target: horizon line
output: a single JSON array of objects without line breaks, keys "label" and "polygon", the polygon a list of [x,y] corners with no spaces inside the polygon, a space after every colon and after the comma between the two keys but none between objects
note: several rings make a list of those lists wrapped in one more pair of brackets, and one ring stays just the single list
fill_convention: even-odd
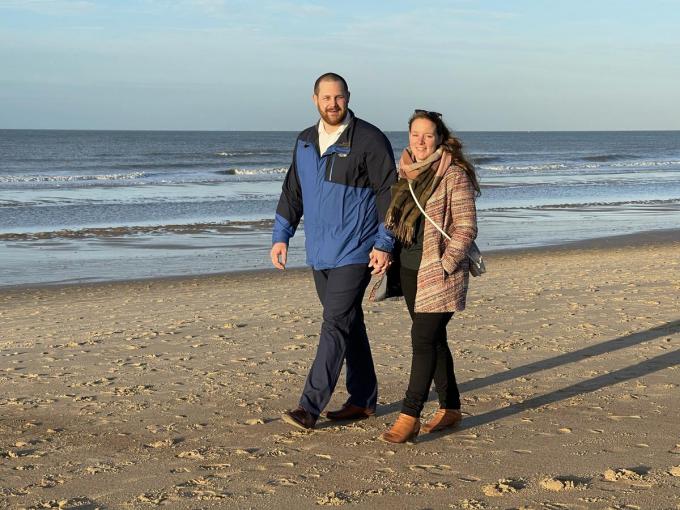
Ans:
[{"label": "horizon line", "polygon": [[[260,130],[248,129],[244,130],[228,129],[132,129],[112,128],[114,129],[90,128],[8,128],[0,127],[0,131],[74,131],[105,132],[205,132],[223,133],[238,132],[263,133],[298,133],[302,130]],[[537,129],[490,130],[471,130],[462,129],[453,131],[457,133],[571,133],[621,132],[619,133],[634,132],[680,132],[680,129],[571,129],[549,129],[545,130]],[[409,130],[396,130],[386,129],[381,131],[385,133],[405,133]]]}]

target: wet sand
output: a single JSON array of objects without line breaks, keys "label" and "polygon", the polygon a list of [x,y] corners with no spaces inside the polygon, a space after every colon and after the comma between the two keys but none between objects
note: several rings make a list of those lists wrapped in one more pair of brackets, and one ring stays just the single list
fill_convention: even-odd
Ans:
[{"label": "wet sand", "polygon": [[68,229],[53,231],[18,233],[6,233],[0,234],[0,241],[29,241],[59,239],[104,238],[119,238],[125,236],[144,234],[163,234],[167,233],[196,235],[213,233],[224,234],[253,231],[265,231],[270,234],[273,224],[273,220],[259,220],[255,221],[235,221],[223,223],[209,223],[165,225],[155,226],[127,226],[103,228],[87,228],[72,230]]},{"label": "wet sand", "polygon": [[[279,420],[280,412],[295,405],[318,339],[321,313],[309,271],[235,273],[226,275],[71,286],[3,289],[0,299],[0,508],[317,508],[322,505],[355,508],[680,508],[680,409],[678,397],[680,350],[680,237],[673,231],[538,249],[487,254],[488,274],[472,280],[467,310],[455,316],[448,330],[463,399],[464,422],[457,430],[420,436],[415,445],[388,445],[376,439],[397,416],[410,365],[409,322],[404,302],[365,303],[366,320],[380,384],[379,415],[364,421],[339,424],[321,420],[315,432],[294,430]],[[347,397],[341,381],[330,407],[337,407]],[[426,407],[425,418],[437,408],[433,400]]]}]

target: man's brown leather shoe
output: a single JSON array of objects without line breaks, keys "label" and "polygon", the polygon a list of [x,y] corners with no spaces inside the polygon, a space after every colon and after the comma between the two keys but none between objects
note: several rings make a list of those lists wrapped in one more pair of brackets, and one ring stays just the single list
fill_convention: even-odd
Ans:
[{"label": "man's brown leather shoe", "polygon": [[334,421],[363,419],[371,416],[375,414],[375,409],[360,407],[346,402],[341,409],[334,411],[330,411],[326,413],[327,418]]},{"label": "man's brown leather shoe", "polygon": [[314,428],[317,418],[300,406],[297,409],[285,412],[282,416],[283,421],[298,428],[306,430],[310,430]]}]

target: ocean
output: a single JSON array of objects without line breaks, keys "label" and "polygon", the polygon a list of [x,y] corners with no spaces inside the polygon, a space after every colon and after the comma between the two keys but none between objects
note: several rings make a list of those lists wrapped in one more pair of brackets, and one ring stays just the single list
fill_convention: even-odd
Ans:
[{"label": "ocean", "polygon": [[[221,132],[0,130],[0,286],[69,283],[201,274],[269,268],[270,228],[284,176],[290,163],[296,132]],[[477,166],[483,193],[478,200],[479,246],[483,251],[560,244],[571,241],[677,227],[680,223],[680,131],[637,132],[459,132],[468,156]],[[289,267],[304,266],[304,233],[302,228],[291,242]],[[406,132],[387,132],[397,159],[408,139]]]}]

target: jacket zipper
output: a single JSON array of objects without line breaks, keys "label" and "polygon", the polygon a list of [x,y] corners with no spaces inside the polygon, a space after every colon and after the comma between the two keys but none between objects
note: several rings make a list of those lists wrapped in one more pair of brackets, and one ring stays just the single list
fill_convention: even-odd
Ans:
[{"label": "jacket zipper", "polygon": [[331,165],[328,180],[331,181],[333,169],[335,158],[335,154],[332,154],[331,157]]}]

